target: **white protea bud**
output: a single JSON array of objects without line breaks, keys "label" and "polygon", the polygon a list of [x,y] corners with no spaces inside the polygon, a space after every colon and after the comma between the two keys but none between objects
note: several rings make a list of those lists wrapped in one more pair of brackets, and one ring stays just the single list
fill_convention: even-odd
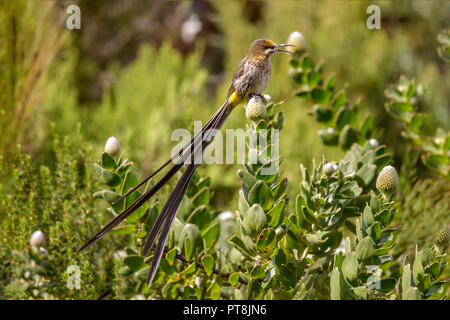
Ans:
[{"label": "white protea bud", "polygon": [[384,194],[388,195],[395,194],[398,190],[399,186],[398,177],[396,169],[392,166],[388,165],[383,168],[379,174],[376,182],[376,186],[378,190]]},{"label": "white protea bud", "polygon": [[220,213],[218,217],[220,221],[226,221],[230,220],[235,219],[235,214],[233,212],[229,211],[225,211],[221,213]]},{"label": "white protea bud", "polygon": [[250,98],[246,107],[246,117],[250,120],[254,122],[258,122],[259,120],[264,119],[266,118],[267,112],[265,104],[263,100],[260,96],[253,96],[251,99]]},{"label": "white protea bud", "polygon": [[324,174],[329,175],[327,176],[331,175],[338,170],[338,166],[335,164],[331,162],[329,162],[325,164],[322,170]]},{"label": "white protea bud", "polygon": [[378,148],[379,144],[379,142],[375,139],[370,139],[368,142],[370,146],[374,149]]},{"label": "white protea bud", "polygon": [[190,43],[194,41],[198,34],[201,32],[203,25],[201,21],[198,16],[193,14],[185,21],[183,23],[181,26],[181,31],[180,29],[181,37],[182,41],[186,43]]},{"label": "white protea bud", "polygon": [[45,242],[45,238],[44,234],[41,230],[37,230],[33,232],[30,238],[30,245],[34,247],[38,247],[44,244]]},{"label": "white protea bud", "polygon": [[118,141],[115,137],[111,136],[113,137],[109,137],[105,144],[104,151],[112,156],[113,156],[117,155],[120,151],[120,145]]},{"label": "white protea bud", "polygon": [[287,44],[293,45],[296,47],[287,47],[287,51],[288,50],[292,52],[300,51],[304,51],[308,50],[306,40],[304,36],[301,32],[297,31],[293,31],[289,36],[287,42]]}]

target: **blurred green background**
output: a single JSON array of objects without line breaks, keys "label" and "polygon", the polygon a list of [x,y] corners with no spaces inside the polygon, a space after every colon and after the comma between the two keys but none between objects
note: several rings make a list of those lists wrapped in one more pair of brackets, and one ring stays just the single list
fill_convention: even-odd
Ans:
[{"label": "blurred green background", "polygon": [[[298,30],[305,34],[310,54],[317,60],[324,59],[324,69],[336,74],[338,88],[347,87],[351,102],[362,97],[361,114],[370,113],[374,116],[379,141],[387,144],[397,164],[402,160],[405,148],[400,125],[388,116],[384,108],[384,90],[403,74],[425,85],[424,105],[433,126],[439,126],[448,132],[450,125],[448,100],[450,93],[449,68],[438,56],[436,35],[450,22],[450,1],[254,1],[238,0],[216,1],[152,1],[130,0],[66,1],[0,0],[0,153],[5,160],[12,159],[18,143],[30,155],[34,167],[45,164],[51,167],[55,156],[52,150],[52,123],[57,134],[78,142],[78,124],[83,132],[82,143],[92,149],[93,159],[99,158],[108,137],[115,135],[129,159],[136,163],[142,175],[155,169],[167,159],[175,142],[170,141],[171,132],[177,128],[191,128],[194,120],[206,121],[222,103],[235,69],[255,38],[268,38],[280,43],[285,42],[291,31]],[[298,191],[299,163],[311,166],[313,158],[341,159],[344,152],[337,147],[322,146],[316,132],[321,128],[307,113],[311,106],[292,95],[295,84],[288,76],[289,58],[282,54],[272,57],[272,77],[266,92],[275,101],[282,100],[285,120],[280,149],[283,160],[282,172],[291,182],[291,199]],[[216,209],[231,210],[237,208],[237,192],[240,182],[235,173],[239,165],[201,166],[200,173],[212,177],[213,202]],[[375,3],[381,7],[381,30],[369,30],[366,26],[367,6]],[[81,30],[66,29],[67,7],[75,2],[81,7]],[[223,129],[245,127],[245,110],[242,106],[233,112]],[[448,190],[444,181],[444,191],[438,192],[445,200]],[[439,211],[448,211],[448,200]],[[10,177],[2,177],[7,188]],[[411,212],[418,211],[411,203]]]},{"label": "blurred green background", "polygon": [[[398,162],[403,152],[399,126],[388,117],[384,109],[384,89],[402,74],[412,76],[429,88],[425,97],[433,122],[445,129],[449,128],[448,86],[448,70],[436,54],[436,35],[450,19],[450,3],[445,1],[369,1],[381,7],[381,30],[369,30],[366,26],[368,1],[121,1],[78,1],[82,13],[81,30],[68,31],[65,27],[66,7],[73,2],[59,1],[1,1],[1,76],[2,100],[1,152],[7,156],[18,142],[31,154],[35,163],[47,163],[50,156],[49,122],[56,123],[56,131],[62,135],[72,135],[80,122],[87,140],[94,148],[94,154],[98,154],[109,136],[117,137],[129,158],[138,163],[143,173],[153,169],[167,158],[174,143],[169,140],[172,129],[192,126],[192,120],[206,121],[222,103],[235,68],[245,55],[252,40],[263,37],[283,43],[291,31],[298,30],[305,35],[312,57],[325,60],[326,69],[336,72],[338,85],[347,86],[352,100],[363,97],[362,112],[372,112],[383,141],[389,141]],[[311,165],[311,158],[321,158],[325,153],[329,159],[338,159],[341,151],[323,147],[318,141],[316,124],[307,115],[307,107],[290,95],[294,85],[286,76],[289,60],[285,55],[274,56],[272,79],[266,91],[275,100],[284,100],[286,134],[282,136],[280,150],[284,160],[284,169],[291,180],[298,180],[298,164]],[[215,192],[229,193],[238,186],[234,166],[212,166],[201,169],[212,175]],[[224,128],[244,128],[244,109],[241,108],[232,114]]]}]

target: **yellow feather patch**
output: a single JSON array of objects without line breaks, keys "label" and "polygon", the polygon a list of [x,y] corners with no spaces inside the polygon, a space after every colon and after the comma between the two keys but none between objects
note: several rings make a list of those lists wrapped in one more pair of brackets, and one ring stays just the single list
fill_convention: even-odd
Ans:
[{"label": "yellow feather patch", "polygon": [[230,96],[228,100],[229,104],[235,106],[236,106],[242,102],[242,97],[240,96],[235,92],[233,92]]}]

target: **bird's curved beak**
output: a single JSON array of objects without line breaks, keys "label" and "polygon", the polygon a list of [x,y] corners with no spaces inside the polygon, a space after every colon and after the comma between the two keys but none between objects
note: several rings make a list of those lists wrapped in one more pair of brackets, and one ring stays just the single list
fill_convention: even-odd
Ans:
[{"label": "bird's curved beak", "polygon": [[286,44],[277,44],[276,46],[275,44],[274,52],[286,52],[292,54],[293,54],[293,52],[288,50],[281,49],[277,49],[277,48],[284,47],[295,47],[294,45]]}]

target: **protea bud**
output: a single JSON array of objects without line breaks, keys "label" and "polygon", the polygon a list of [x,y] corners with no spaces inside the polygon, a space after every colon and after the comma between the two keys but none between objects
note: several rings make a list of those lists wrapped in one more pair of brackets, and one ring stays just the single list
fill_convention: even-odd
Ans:
[{"label": "protea bud", "polygon": [[246,117],[250,120],[254,122],[257,122],[262,119],[265,119],[267,114],[266,107],[263,100],[260,96],[253,96],[248,102],[247,106],[246,107]]},{"label": "protea bud", "polygon": [[328,176],[332,175],[332,174],[338,170],[338,166],[336,164],[329,162],[325,164],[322,170],[322,172]]},{"label": "protea bud", "polygon": [[374,149],[378,148],[379,144],[377,140],[375,139],[370,139],[368,142],[371,147],[372,148]]},{"label": "protea bud", "polygon": [[436,243],[439,247],[444,248],[445,248],[448,246],[449,242],[449,232],[447,227],[438,232],[438,233],[436,237]]},{"label": "protea bud", "polygon": [[33,232],[30,238],[30,245],[34,247],[38,247],[44,244],[45,242],[45,238],[44,234],[41,230],[37,230]]},{"label": "protea bud", "polygon": [[398,190],[399,186],[398,185],[398,177],[396,169],[392,166],[388,165],[383,168],[379,174],[376,182],[376,186],[378,190],[384,194],[388,195],[395,194]]},{"label": "protea bud", "polygon": [[112,156],[113,156],[117,155],[120,151],[120,145],[118,141],[115,137],[111,136],[113,137],[108,138],[104,148],[104,151]]},{"label": "protea bud", "polygon": [[268,94],[263,94],[263,96],[267,103],[271,101],[271,96]]},{"label": "protea bud", "polygon": [[293,45],[296,47],[288,47],[287,49],[292,52],[301,51],[305,51],[308,49],[305,37],[302,33],[298,31],[293,31],[289,36],[287,42],[287,44]]}]

